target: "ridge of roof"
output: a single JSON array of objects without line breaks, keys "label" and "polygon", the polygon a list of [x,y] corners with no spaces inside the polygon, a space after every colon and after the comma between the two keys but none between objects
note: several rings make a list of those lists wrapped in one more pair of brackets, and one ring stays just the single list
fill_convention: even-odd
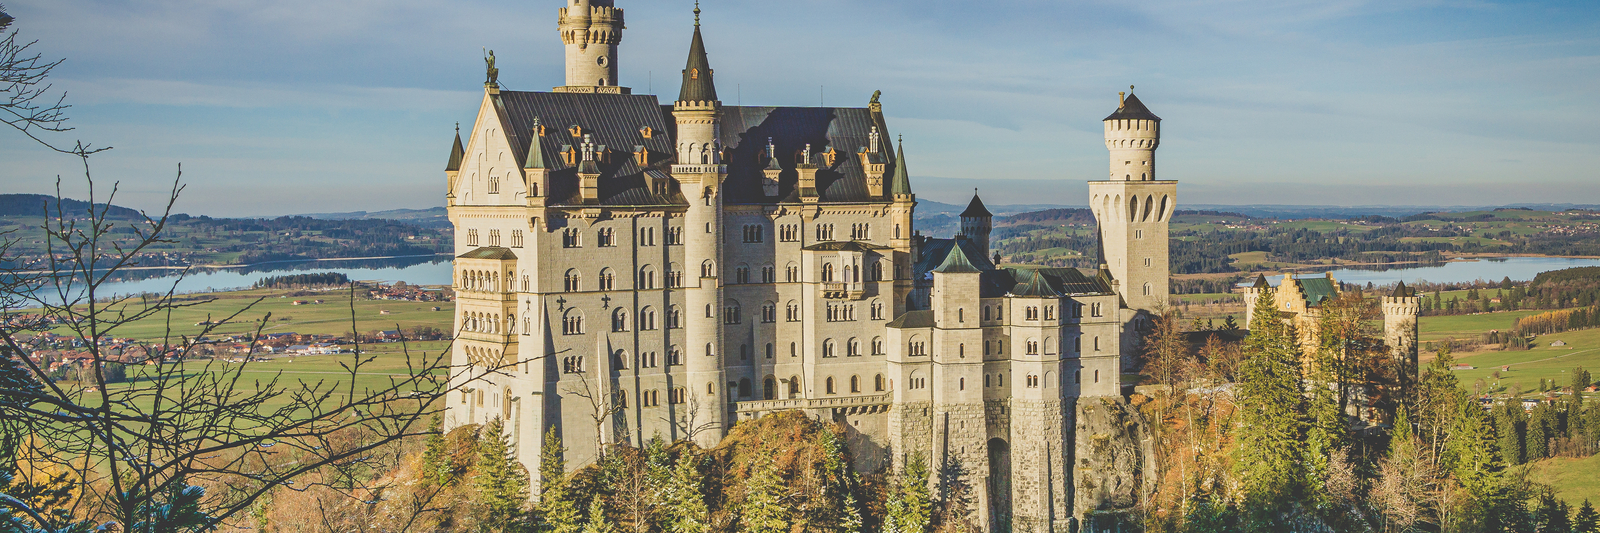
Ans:
[{"label": "ridge of roof", "polygon": [[1044,274],[1035,270],[1020,269],[1015,271],[1013,275],[1020,274],[1026,272],[1027,280],[1018,284],[1011,292],[1014,296],[1037,297],[1054,297],[1059,296],[1046,280]]},{"label": "ridge of roof", "polygon": [[458,124],[456,132],[454,143],[450,157],[445,170],[448,172],[455,172],[460,170],[464,157],[464,149],[459,130]]},{"label": "ridge of roof", "polygon": [[957,245],[951,247],[950,251],[940,265],[932,270],[933,272],[944,273],[980,273],[983,271],[977,267],[968,259],[963,251],[961,246]]},{"label": "ridge of roof", "polygon": [[992,213],[985,207],[975,189],[974,196],[965,210],[958,216],[966,218],[992,217]]},{"label": "ridge of roof", "polygon": [[1112,114],[1104,119],[1105,121],[1124,119],[1161,121],[1161,119],[1155,115],[1133,94],[1129,94],[1121,106]]},{"label": "ridge of roof", "polygon": [[1272,287],[1270,283],[1267,279],[1264,274],[1260,274],[1254,284],[1252,288],[1259,289],[1264,289]]},{"label": "ridge of roof", "polygon": [[906,165],[906,159],[902,138],[896,150],[896,160],[895,169],[891,186],[891,195],[908,195],[912,194],[911,186]]},{"label": "ridge of roof", "polygon": [[467,259],[512,260],[517,258],[511,250],[503,247],[481,247],[457,256],[458,258]]},{"label": "ridge of roof", "polygon": [[932,310],[916,310],[906,312],[887,324],[885,327],[901,329],[912,328],[926,328],[934,326],[934,315]]},{"label": "ridge of roof", "polygon": [[677,101],[682,102],[709,102],[718,100],[713,80],[714,71],[710,67],[700,28],[697,22],[695,27],[689,55],[683,74],[683,81]]}]

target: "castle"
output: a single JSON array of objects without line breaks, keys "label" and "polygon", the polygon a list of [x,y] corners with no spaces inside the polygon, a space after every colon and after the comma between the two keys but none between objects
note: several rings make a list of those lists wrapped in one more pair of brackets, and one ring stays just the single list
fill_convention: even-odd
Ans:
[{"label": "castle", "polygon": [[915,200],[904,147],[894,142],[876,94],[864,108],[725,106],[719,99],[698,10],[677,100],[668,105],[619,85],[617,76],[625,13],[610,0],[567,0],[558,24],[566,50],[566,84],[549,92],[501,91],[492,62],[478,116],[464,145],[458,132],[447,166],[449,217],[455,228],[456,335],[452,364],[471,371],[456,378],[464,391],[448,400],[447,427],[503,419],[520,460],[537,472],[543,432],[554,427],[568,446],[568,466],[587,465],[605,444],[640,444],[656,435],[714,446],[737,422],[792,409],[845,425],[857,468],[871,472],[918,452],[936,466],[959,464],[969,478],[979,519],[989,531],[1066,531],[1073,520],[1135,503],[1136,454],[1107,452],[1107,439],[1137,440],[1122,396],[1121,371],[1151,313],[1165,304],[1168,292],[1168,222],[1175,209],[1176,183],[1155,178],[1160,119],[1130,94],[1104,122],[1111,173],[1089,185],[1105,264],[1092,269],[999,267],[990,249],[991,214],[975,195],[953,239],[926,238],[914,229]]},{"label": "castle", "polygon": [[[1298,276],[1286,273],[1276,285],[1272,284],[1265,275],[1260,275],[1252,286],[1243,290],[1246,318],[1245,326],[1248,330],[1254,321],[1255,308],[1262,295],[1270,295],[1274,306],[1282,315],[1283,319],[1295,329],[1303,355],[1303,364],[1312,369],[1316,354],[1321,345],[1320,322],[1323,317],[1322,305],[1343,295],[1340,283],[1329,272],[1322,275]],[[1383,342],[1389,354],[1399,365],[1398,374],[1403,388],[1408,386],[1419,370],[1418,321],[1421,309],[1420,296],[1400,281],[1389,295],[1380,297],[1378,302],[1384,325]]]}]

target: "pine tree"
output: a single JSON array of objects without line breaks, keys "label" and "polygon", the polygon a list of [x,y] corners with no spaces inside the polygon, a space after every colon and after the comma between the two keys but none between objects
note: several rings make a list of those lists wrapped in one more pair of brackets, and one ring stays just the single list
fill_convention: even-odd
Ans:
[{"label": "pine tree", "polygon": [[1548,443],[1551,436],[1547,423],[1546,406],[1542,403],[1535,407],[1528,421],[1525,436],[1525,443],[1524,448],[1527,462],[1532,462],[1549,457]]},{"label": "pine tree", "polygon": [[551,427],[546,434],[541,456],[540,468],[541,490],[538,507],[539,530],[544,533],[578,533],[584,526],[581,516],[567,483],[564,456],[565,448],[555,428]]},{"label": "pine tree", "polygon": [[453,458],[442,430],[440,417],[436,415],[431,420],[428,432],[429,434],[423,458],[421,478],[438,486],[446,486],[453,480],[454,474]]},{"label": "pine tree", "polygon": [[1600,533],[1600,514],[1598,514],[1588,499],[1586,499],[1580,507],[1574,518],[1572,529],[1574,533]]},{"label": "pine tree", "polygon": [[1285,322],[1275,306],[1272,291],[1266,290],[1257,301],[1250,333],[1245,342],[1245,354],[1237,387],[1239,423],[1234,452],[1234,474],[1247,501],[1246,507],[1263,512],[1268,512],[1297,495],[1305,474],[1303,466],[1305,416],[1299,348],[1292,326]]},{"label": "pine tree", "polygon": [[1513,395],[1497,413],[1497,432],[1500,439],[1500,445],[1503,457],[1508,464],[1515,465],[1522,464],[1526,461],[1523,448],[1526,417],[1520,406],[1520,401]]},{"label": "pine tree", "polygon": [[1539,507],[1537,511],[1537,530],[1541,533],[1572,533],[1573,525],[1570,519],[1570,508],[1547,491],[1541,495]]},{"label": "pine tree", "polygon": [[474,481],[478,494],[477,502],[485,508],[483,523],[497,530],[511,530],[522,520],[522,504],[528,500],[529,482],[526,471],[516,459],[502,421],[498,417],[482,428],[482,434],[479,439],[478,456]]},{"label": "pine tree", "polygon": [[849,465],[843,444],[830,425],[823,425],[816,437],[816,446],[823,454],[820,477],[822,485],[820,501],[814,499],[806,509],[804,521],[806,529],[828,533],[841,533],[860,530],[862,520],[861,511],[853,495],[859,483]]},{"label": "pine tree", "polygon": [[1317,386],[1313,392],[1309,405],[1310,424],[1307,432],[1305,456],[1306,474],[1305,486],[1317,489],[1319,496],[1323,496],[1321,489],[1328,478],[1330,461],[1333,454],[1344,449],[1348,444],[1349,439],[1347,423],[1332,392],[1324,386]]},{"label": "pine tree", "polygon": [[709,520],[709,511],[705,501],[702,477],[698,467],[698,463],[691,450],[684,450],[680,454],[675,466],[661,493],[664,530],[670,533],[706,533],[710,531]]},{"label": "pine tree", "polygon": [[604,497],[597,496],[592,499],[589,507],[588,518],[582,530],[582,533],[616,533],[618,528],[612,520],[606,505]]},{"label": "pine tree", "polygon": [[752,476],[748,481],[746,499],[739,508],[739,517],[742,533],[786,533],[790,530],[792,516],[785,500],[788,490],[773,460],[769,457],[763,457],[755,467]]},{"label": "pine tree", "polygon": [[1228,331],[1230,332],[1239,330],[1239,326],[1233,315],[1227,315],[1224,320],[1223,329],[1224,331]]},{"label": "pine tree", "polygon": [[928,485],[930,472],[926,461],[919,452],[914,452],[909,457],[890,490],[889,500],[886,504],[886,514],[884,528],[885,533],[926,533],[931,525],[931,513],[932,503]]}]

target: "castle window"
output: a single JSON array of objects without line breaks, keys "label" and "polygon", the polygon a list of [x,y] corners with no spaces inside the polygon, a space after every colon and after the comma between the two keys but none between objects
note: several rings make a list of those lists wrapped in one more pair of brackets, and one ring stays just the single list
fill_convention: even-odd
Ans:
[{"label": "castle window", "polygon": [[670,264],[665,276],[665,287],[670,289],[683,287],[683,273],[680,265]]},{"label": "castle window", "polygon": [[799,270],[798,266],[792,263],[786,266],[786,282],[800,282]]},{"label": "castle window", "polygon": [[1083,304],[1079,303],[1075,303],[1071,306],[1073,318],[1082,318],[1083,314]]},{"label": "castle window", "polygon": [[668,227],[666,235],[666,245],[683,245],[682,236],[682,227]]},{"label": "castle window", "polygon": [[514,248],[522,248],[524,244],[524,234],[522,230],[518,229],[512,230],[511,239],[511,246]]},{"label": "castle window", "polygon": [[801,320],[800,308],[795,302],[791,301],[786,305],[786,321],[791,322],[797,322]]},{"label": "castle window", "polygon": [[579,335],[584,333],[583,317],[582,313],[574,309],[567,312],[563,318],[563,328],[562,330],[564,335]]},{"label": "castle window", "polygon": [[1055,320],[1055,306],[1046,306],[1044,310],[1044,320]]},{"label": "castle window", "polygon": [[982,320],[987,321],[991,320],[991,308],[987,306],[983,306],[983,315]]},{"label": "castle window", "polygon": [[604,291],[614,290],[615,276],[614,271],[608,268],[601,271],[599,279],[599,290]]},{"label": "castle window", "polygon": [[1142,229],[1137,229],[1139,230],[1135,230],[1135,238],[1138,239],[1143,239],[1144,237],[1144,233]]},{"label": "castle window", "polygon": [[1151,296],[1152,292],[1152,284],[1146,282],[1143,287],[1143,296]]},{"label": "castle window", "polygon": [[625,390],[620,390],[615,396],[616,405],[618,409],[624,409],[628,408],[628,392]]},{"label": "castle window", "polygon": [[1091,306],[1091,317],[1102,317],[1103,315],[1102,306],[1104,305],[1101,303],[1092,303]]},{"label": "castle window", "polygon": [[871,340],[872,355],[885,355],[884,347],[884,343],[881,337],[876,337]]},{"label": "castle window", "polygon": [[724,317],[724,324],[739,324],[742,322],[740,305],[735,301],[730,301],[725,304],[723,317]]},{"label": "castle window", "polygon": [[874,261],[871,265],[869,272],[869,277],[868,281],[883,281],[883,267],[881,262]]},{"label": "castle window", "polygon": [[882,374],[877,374],[874,378],[874,390],[877,392],[883,392],[885,389],[885,380]]},{"label": "castle window", "polygon": [[776,400],[776,381],[772,376],[768,376],[763,381],[763,400]]},{"label": "castle window", "polygon": [[611,228],[601,228],[597,233],[598,246],[603,247],[617,247],[614,230]]},{"label": "castle window", "polygon": [[647,265],[641,271],[639,275],[638,286],[639,289],[656,289],[656,276],[654,268]]},{"label": "castle window", "polygon": [[965,390],[965,378],[964,377],[958,379],[958,390]]},{"label": "castle window", "polygon": [[705,355],[709,357],[713,357],[716,355],[715,351],[715,347],[713,343],[707,343],[705,347]]},{"label": "castle window", "polygon": [[466,239],[468,246],[477,246],[479,241],[478,234],[478,230],[474,229],[468,229]]},{"label": "castle window", "polygon": [[686,402],[686,389],[682,387],[677,387],[669,390],[669,404],[682,404]]},{"label": "castle window", "polygon": [[798,230],[799,228],[797,224],[786,224],[781,226],[779,230],[781,242],[798,242]]},{"label": "castle window", "polygon": [[1004,380],[1005,374],[1001,374],[997,374],[996,377],[997,383],[997,387],[1004,387]]},{"label": "castle window", "polygon": [[1025,308],[1025,319],[1031,321],[1039,320],[1039,308],[1035,306],[1030,306]]},{"label": "castle window", "polygon": [[882,302],[874,299],[870,306],[871,320],[884,320],[884,306]]},{"label": "castle window", "polygon": [[987,388],[991,386],[991,377],[989,374],[985,374],[984,377],[984,387]]},{"label": "castle window", "polygon": [[836,357],[834,350],[834,344],[831,338],[823,341],[823,352],[822,357],[829,358]]},{"label": "castle window", "polygon": [[797,343],[791,342],[790,346],[790,350],[789,350],[791,358],[798,357],[797,348]]},{"label": "castle window", "polygon": [[746,284],[750,282],[750,271],[748,265],[741,265],[736,267],[735,276],[735,283]]},{"label": "castle window", "polygon": [[1074,353],[1082,353],[1082,337],[1080,336],[1074,338]]},{"label": "castle window", "polygon": [[957,308],[957,314],[958,322],[964,322],[964,308]]},{"label": "castle window", "polygon": [[614,311],[612,319],[612,332],[623,332],[628,331],[628,314],[626,310],[621,308],[619,308]]},{"label": "castle window", "polygon": [[835,379],[831,376],[826,379],[825,386],[827,394],[836,394]]},{"label": "castle window", "polygon": [[1152,258],[1144,258],[1144,266],[1147,267],[1151,267],[1153,263],[1153,262]]},{"label": "castle window", "polygon": [[830,241],[834,240],[834,229],[832,224],[816,224],[816,237],[818,241]]},{"label": "castle window", "polygon": [[629,357],[626,350],[618,350],[615,355],[614,360],[615,367],[619,370],[627,370],[629,367]]},{"label": "castle window", "polygon": [[965,354],[964,353],[964,343],[960,344],[958,344],[958,357],[964,358]]},{"label": "castle window", "polygon": [[1093,340],[1093,348],[1095,352],[1099,352],[1101,350],[1100,343],[1100,337],[1096,336]]},{"label": "castle window", "polygon": [[563,248],[577,248],[581,247],[581,232],[575,228],[568,228],[563,231]]},{"label": "castle window", "polygon": [[763,226],[759,225],[745,225],[743,228],[743,243],[760,243],[764,242],[764,235]]},{"label": "castle window", "polygon": [[738,393],[740,397],[749,397],[751,393],[751,382],[747,377],[740,380],[738,388]]},{"label": "castle window", "polygon": [[565,292],[577,292],[581,290],[581,273],[576,269],[570,269],[565,273],[564,280],[564,288]]},{"label": "castle window", "polygon": [[766,323],[772,323],[776,321],[776,304],[772,302],[766,302],[762,305],[761,312],[761,322]]},{"label": "castle window", "polygon": [[666,320],[666,325],[667,329],[681,329],[682,325],[681,312],[679,306],[673,305],[668,309]]},{"label": "castle window", "polygon": [[761,273],[761,283],[772,283],[776,282],[775,267],[771,265],[762,266]]},{"label": "castle window", "polygon": [[716,270],[714,262],[707,260],[701,264],[701,278],[709,278],[716,277]]},{"label": "castle window", "polygon": [[658,354],[655,352],[644,352],[640,354],[640,368],[655,368],[659,366]]},{"label": "castle window", "polygon": [[870,238],[870,224],[866,223],[858,223],[856,224],[852,224],[851,231],[851,240],[866,240]]},{"label": "castle window", "polygon": [[667,358],[667,366],[681,366],[684,364],[681,351],[677,346],[672,346],[669,350]]},{"label": "castle window", "polygon": [[705,309],[705,318],[714,318],[715,316],[714,309],[712,304],[706,304]]},{"label": "castle window", "polygon": [[765,359],[773,359],[775,350],[774,349],[774,345],[771,343],[766,343],[765,348]]},{"label": "castle window", "polygon": [[643,228],[639,229],[638,242],[640,246],[656,246],[656,233],[655,228]]},{"label": "castle window", "polygon": [[525,274],[521,276],[521,290],[525,292],[530,290],[530,280],[529,275]]},{"label": "castle window", "polygon": [[821,277],[823,282],[832,282],[834,277],[834,267],[832,263],[824,263],[822,267]]},{"label": "castle window", "polygon": [[1026,351],[1027,355],[1039,355],[1039,343],[1035,340],[1028,340],[1026,343]]},{"label": "castle window", "polygon": [[651,390],[649,391],[645,391],[641,393],[641,405],[645,407],[654,407],[660,405],[659,396],[659,390]]},{"label": "castle window", "polygon": [[788,394],[791,399],[796,398],[800,393],[800,381],[798,376],[792,376],[788,381]]},{"label": "castle window", "polygon": [[740,346],[740,360],[744,361],[749,359],[749,349],[748,345],[742,344]]},{"label": "castle window", "polygon": [[1100,381],[1100,371],[1095,369],[1094,374],[1094,382],[1097,383]]},{"label": "castle window", "polygon": [[852,357],[857,357],[862,355],[860,348],[860,343],[856,338],[851,338],[847,343],[847,356]]},{"label": "castle window", "polygon": [[500,178],[497,176],[491,176],[488,180],[488,194],[498,194],[500,186]]}]

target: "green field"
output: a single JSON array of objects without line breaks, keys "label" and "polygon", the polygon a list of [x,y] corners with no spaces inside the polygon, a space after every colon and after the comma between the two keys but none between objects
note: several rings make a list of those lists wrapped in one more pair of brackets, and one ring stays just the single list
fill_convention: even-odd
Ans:
[{"label": "green field", "polygon": [[[211,330],[212,337],[256,332],[258,326],[263,333],[292,332],[303,334],[349,334],[353,328],[361,333],[398,329],[409,332],[415,326],[433,327],[450,331],[453,313],[453,303],[376,300],[358,297],[353,302],[349,292],[335,290],[300,296],[288,296],[289,292],[278,290],[253,290],[181,297],[187,307],[172,310],[170,320],[165,312],[111,331],[112,336],[145,340],[158,340],[168,336],[194,336],[203,333],[206,326],[196,325],[206,321],[221,321],[233,314],[245,310],[239,316]],[[140,304],[135,300],[126,304],[136,309]],[[296,300],[309,302],[303,305],[293,305]],[[320,299],[324,304],[310,303]],[[57,333],[70,334],[58,328]]]},{"label": "green field", "polygon": [[1478,338],[1492,330],[1507,331],[1513,328],[1517,319],[1548,311],[1532,310],[1514,311],[1482,314],[1443,316],[1423,316],[1419,321],[1420,339],[1425,342],[1451,338],[1464,339]]},{"label": "green field", "polygon": [[1596,504],[1600,504],[1600,455],[1594,455],[1583,459],[1563,458],[1551,458],[1535,462],[1525,466],[1529,479],[1552,486],[1555,490],[1556,495],[1574,508],[1579,507],[1586,499]]},{"label": "green field", "polygon": [[[1477,367],[1472,370],[1460,370],[1455,373],[1463,386],[1471,390],[1475,381],[1480,378],[1497,390],[1520,384],[1522,394],[1537,393],[1539,379],[1554,379],[1558,386],[1565,387],[1571,384],[1570,370],[1580,366],[1589,369],[1600,369],[1600,329],[1586,330],[1541,336],[1536,339],[1536,348],[1524,351],[1490,351],[1471,354],[1458,358],[1459,363]],[[1568,343],[1566,347],[1551,347],[1551,343],[1558,340]],[[1501,376],[1497,379],[1493,376],[1497,371]]]}]

